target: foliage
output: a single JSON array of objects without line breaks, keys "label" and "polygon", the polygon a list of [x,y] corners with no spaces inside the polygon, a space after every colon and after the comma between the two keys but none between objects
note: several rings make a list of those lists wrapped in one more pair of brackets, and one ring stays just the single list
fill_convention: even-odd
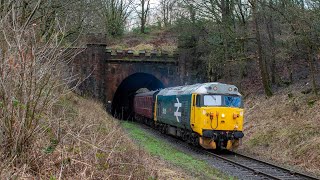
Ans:
[{"label": "foliage", "polygon": [[[179,46],[182,57],[190,66],[190,77],[186,77],[185,81],[189,83],[196,81],[222,81],[232,83],[241,86],[244,77],[248,75],[248,67],[252,72],[251,74],[255,76],[260,70],[260,75],[266,94],[271,96],[272,92],[271,86],[277,85],[280,86],[293,81],[300,77],[294,74],[294,62],[303,60],[310,68],[309,79],[313,86],[313,92],[317,95],[317,66],[318,52],[320,47],[319,42],[319,19],[320,5],[318,1],[295,1],[287,0],[283,1],[263,0],[240,1],[230,0],[208,1],[201,0],[199,1],[184,1],[178,4],[181,12],[174,23],[175,27],[179,33]],[[252,63],[254,59],[259,59],[259,63]],[[205,69],[205,71],[200,72],[195,69]]]},{"label": "foliage", "polygon": [[131,30],[133,33],[138,34],[148,34],[153,31],[159,28],[156,26],[146,26],[144,29],[144,33],[141,33],[141,27],[136,27]]}]

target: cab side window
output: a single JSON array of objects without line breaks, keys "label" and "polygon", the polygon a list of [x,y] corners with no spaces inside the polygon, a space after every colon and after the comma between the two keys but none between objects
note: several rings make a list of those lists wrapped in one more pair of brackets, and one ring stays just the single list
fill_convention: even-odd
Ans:
[{"label": "cab side window", "polygon": [[196,98],[196,106],[199,107],[201,106],[201,95],[197,95]]},{"label": "cab side window", "polygon": [[158,102],[158,111],[157,112],[158,116],[161,116],[162,113],[161,102]]}]

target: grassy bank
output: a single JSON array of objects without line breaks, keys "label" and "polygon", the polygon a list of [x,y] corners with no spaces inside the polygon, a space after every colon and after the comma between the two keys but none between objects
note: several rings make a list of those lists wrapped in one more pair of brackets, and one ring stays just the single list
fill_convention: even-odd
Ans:
[{"label": "grassy bank", "polygon": [[17,164],[12,163],[13,159],[4,158],[1,153],[2,162],[0,165],[0,179],[49,179],[53,180],[58,179],[168,179],[172,178],[177,179],[188,179],[189,176],[184,172],[167,166],[163,161],[153,157],[147,152],[138,147],[124,132],[118,121],[106,113],[103,105],[93,100],[89,100],[72,94],[62,98],[56,103],[52,109],[52,116],[50,116],[53,120],[48,122],[43,120],[41,124],[41,131],[37,133],[33,143],[35,144],[28,155],[28,161]]},{"label": "grassy bank", "polygon": [[233,179],[229,177],[214,169],[204,161],[198,159],[189,154],[187,154],[178,150],[171,145],[167,143],[162,140],[158,139],[151,134],[147,132],[140,128],[138,124],[133,123],[129,122],[123,122],[122,125],[127,130],[131,137],[137,141],[143,148],[153,156],[157,156],[169,163],[174,167],[178,167],[189,173],[189,174],[195,178],[202,179]]},{"label": "grassy bank", "polygon": [[250,153],[265,159],[270,160],[293,167],[320,175],[320,133],[319,129],[320,111],[320,101],[311,94],[305,94],[305,85],[294,85],[278,92],[272,97],[267,99],[263,96],[253,96],[247,99],[245,103],[245,113],[246,121],[244,130],[245,134],[244,140],[240,150],[246,153]]}]

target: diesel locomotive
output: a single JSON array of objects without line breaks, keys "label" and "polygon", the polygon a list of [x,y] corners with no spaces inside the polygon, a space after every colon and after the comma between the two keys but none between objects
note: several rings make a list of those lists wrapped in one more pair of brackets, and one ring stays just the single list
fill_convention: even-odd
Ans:
[{"label": "diesel locomotive", "polygon": [[136,120],[144,122],[154,127],[164,133],[179,137],[188,142],[195,145],[200,145],[206,149],[225,149],[230,150],[238,147],[240,139],[244,136],[243,131],[243,124],[244,114],[242,98],[237,86],[219,83],[205,83],[183,86],[167,88],[161,90],[144,93],[135,94],[133,105]]}]

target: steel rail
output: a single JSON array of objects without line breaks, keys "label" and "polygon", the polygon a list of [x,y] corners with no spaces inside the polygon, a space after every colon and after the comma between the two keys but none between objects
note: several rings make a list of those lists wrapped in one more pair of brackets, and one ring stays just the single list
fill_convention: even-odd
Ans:
[{"label": "steel rail", "polygon": [[252,161],[255,161],[259,163],[267,165],[271,167],[276,168],[283,171],[288,173],[294,176],[299,176],[303,178],[315,180],[319,180],[319,178],[314,177],[310,175],[305,174],[300,172],[294,171],[294,170],[279,166],[272,163],[268,162],[258,159],[251,157],[250,156],[239,153],[228,151],[230,152],[234,155],[236,156],[240,156],[240,157],[248,159]]},{"label": "steel rail", "polygon": [[255,174],[259,174],[265,176],[269,178],[278,180],[282,180],[283,179],[276,177],[278,176],[271,175],[266,173],[253,168],[247,166],[243,164],[241,164],[237,162],[224,157],[211,152],[205,151],[206,153],[210,154],[210,155],[223,160],[236,165],[242,167],[251,171]]}]

